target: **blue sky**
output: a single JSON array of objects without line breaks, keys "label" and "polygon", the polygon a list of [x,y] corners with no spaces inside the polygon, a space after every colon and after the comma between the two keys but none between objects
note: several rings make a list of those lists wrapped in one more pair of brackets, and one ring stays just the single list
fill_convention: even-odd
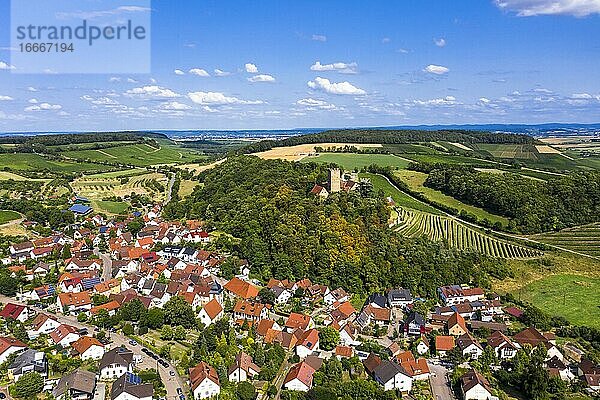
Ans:
[{"label": "blue sky", "polygon": [[[491,123],[600,122],[600,0],[564,0],[362,1],[264,0],[257,2],[181,0],[154,0],[151,9],[152,27],[152,72],[148,74],[17,74],[20,66],[11,62],[10,25],[0,25],[0,131],[51,131],[133,129],[272,129],[306,127],[336,127],[427,124]],[[101,0],[80,0],[82,10],[105,11]],[[1,2],[0,15],[10,16],[8,2]]]}]

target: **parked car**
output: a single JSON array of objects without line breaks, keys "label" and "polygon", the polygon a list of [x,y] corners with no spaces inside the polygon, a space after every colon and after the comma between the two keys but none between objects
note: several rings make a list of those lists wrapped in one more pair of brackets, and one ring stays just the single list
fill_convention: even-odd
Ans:
[{"label": "parked car", "polygon": [[137,346],[138,342],[137,344],[137,341],[133,340],[131,340],[130,339],[129,344],[133,346]]}]

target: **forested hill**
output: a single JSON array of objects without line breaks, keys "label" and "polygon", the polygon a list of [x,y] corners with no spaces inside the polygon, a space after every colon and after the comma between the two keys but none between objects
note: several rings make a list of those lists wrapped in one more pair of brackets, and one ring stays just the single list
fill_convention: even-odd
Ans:
[{"label": "forested hill", "polygon": [[424,185],[441,191],[466,203],[483,208],[493,213],[511,218],[510,229],[525,233],[536,233],[555,230],[600,221],[600,173],[596,171],[573,172],[567,175],[549,178],[545,181],[526,179],[519,175],[507,173],[499,174],[479,172],[470,167],[420,163],[411,165],[411,169],[430,173]]},{"label": "forested hill", "polygon": [[269,150],[274,147],[282,147],[302,144],[323,143],[359,143],[390,144],[413,143],[443,141],[463,143],[521,144],[530,144],[536,141],[533,137],[521,134],[495,133],[466,130],[440,130],[436,131],[420,130],[394,130],[372,129],[350,129],[346,130],[331,130],[318,133],[290,137],[283,140],[266,140],[249,144],[238,151],[246,154]]},{"label": "forested hill", "polygon": [[322,182],[327,176],[323,166],[274,160],[264,160],[251,156],[232,157],[218,166],[201,174],[203,185],[198,187],[189,199],[181,203],[171,203],[164,209],[164,216],[168,218],[185,216],[205,219],[210,226],[235,236],[238,240],[219,239],[218,245],[229,247],[236,254],[250,261],[253,273],[264,279],[271,277],[296,279],[308,277],[313,281],[335,287],[340,286],[357,293],[369,293],[399,285],[410,288],[417,294],[433,296],[438,285],[466,282],[487,286],[490,276],[504,277],[507,269],[502,261],[488,258],[476,253],[464,253],[425,239],[410,239],[402,237],[388,228],[389,210],[382,195],[356,192],[331,195],[324,203],[308,193],[315,182]]},{"label": "forested hill", "polygon": [[132,131],[123,131],[121,132],[110,132],[60,134],[26,135],[14,135],[0,136],[0,144],[15,144],[28,145],[39,144],[47,146],[76,144],[87,143],[105,142],[136,141],[143,140],[143,138],[153,138],[168,139],[167,136],[161,133]]}]

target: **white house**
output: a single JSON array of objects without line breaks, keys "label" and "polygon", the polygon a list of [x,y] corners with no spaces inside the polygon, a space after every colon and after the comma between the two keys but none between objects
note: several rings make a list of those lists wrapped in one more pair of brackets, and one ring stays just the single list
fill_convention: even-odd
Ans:
[{"label": "white house", "polygon": [[0,364],[4,363],[8,358],[11,354],[19,352],[24,350],[28,347],[26,344],[16,339],[8,337],[0,337]]},{"label": "white house", "polygon": [[239,352],[236,356],[234,363],[229,367],[228,371],[229,381],[239,383],[247,380],[254,377],[259,374],[261,370],[258,366],[254,364],[252,357],[247,354],[243,352]]},{"label": "white house", "polygon": [[213,299],[210,301],[201,308],[198,314],[198,317],[203,324],[207,327],[213,323],[221,319],[224,313],[224,309],[218,301],[217,299]]},{"label": "white house", "polygon": [[13,303],[7,303],[4,308],[0,313],[0,317],[2,317],[7,320],[10,319],[18,321],[22,323],[26,322],[30,318],[31,314],[29,308],[25,306]]},{"label": "white house", "polygon": [[62,324],[49,334],[54,344],[59,345],[65,348],[70,347],[71,344],[80,338],[79,330],[75,327],[70,325]]},{"label": "white house", "polygon": [[478,359],[483,353],[483,349],[480,343],[469,333],[464,334],[456,339],[456,345],[461,351],[463,355],[468,357],[474,360]]},{"label": "white house", "polygon": [[303,359],[310,355],[315,351],[319,350],[319,332],[315,329],[310,329],[303,334],[298,341],[296,347],[296,354],[302,359]]},{"label": "white house", "polygon": [[315,369],[310,365],[306,362],[300,362],[292,367],[286,376],[284,380],[284,385],[285,389],[290,390],[298,391],[307,392],[311,389],[313,380],[313,374],[315,373]]},{"label": "white house", "polygon": [[31,329],[27,331],[28,335],[30,339],[34,339],[43,334],[48,335],[61,325],[60,324],[55,317],[43,313],[39,313],[33,321]]},{"label": "white house", "polygon": [[74,342],[70,346],[76,351],[79,356],[81,360],[100,360],[103,356],[105,352],[104,345],[95,338],[88,336],[83,336]]},{"label": "white house", "polygon": [[461,377],[461,390],[463,394],[463,398],[466,400],[489,400],[494,398],[491,391],[491,388],[487,379],[478,372],[474,370],[471,370]]},{"label": "white house", "polygon": [[392,390],[397,390],[403,393],[408,393],[412,388],[413,379],[402,367],[396,363],[384,360],[377,366],[373,372],[373,376],[376,381],[383,386],[385,391]]},{"label": "white house", "polygon": [[190,369],[189,373],[190,375],[190,381],[195,400],[215,397],[220,394],[220,385],[218,375],[215,369],[205,362],[201,362],[195,367]]},{"label": "white house", "polygon": [[119,378],[113,383],[111,391],[111,400],[152,400],[153,394],[153,383],[148,383],[142,384],[140,377],[131,373],[126,373]]},{"label": "white house", "polygon": [[116,347],[103,355],[100,364],[99,370],[101,379],[115,379],[120,377],[127,372],[133,372],[133,352],[124,347]]}]

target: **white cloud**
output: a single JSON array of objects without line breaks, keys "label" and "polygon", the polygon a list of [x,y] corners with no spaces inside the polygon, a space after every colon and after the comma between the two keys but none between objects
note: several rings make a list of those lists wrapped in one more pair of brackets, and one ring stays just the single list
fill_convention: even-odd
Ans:
[{"label": "white cloud", "polygon": [[322,100],[310,98],[305,98],[303,99],[299,99],[296,103],[296,105],[306,107],[310,109],[314,109],[331,110],[336,108],[336,106],[335,105]]},{"label": "white cloud", "polygon": [[130,83],[138,83],[138,81],[132,78],[127,78],[127,82]]},{"label": "white cloud", "polygon": [[15,100],[11,97],[6,95],[0,95],[0,101],[10,101]]},{"label": "white cloud", "polygon": [[135,88],[128,90],[123,94],[126,96],[132,97],[149,98],[171,98],[180,97],[179,93],[176,93],[170,89],[161,87],[156,85],[149,85],[151,86],[146,86]]},{"label": "white cloud", "polygon": [[185,75],[185,72],[179,69],[175,69],[174,72],[177,75]]},{"label": "white cloud", "polygon": [[31,104],[37,104],[38,102],[39,101],[35,98],[32,98],[27,101]]},{"label": "white cloud", "polygon": [[244,100],[231,96],[226,96],[225,94],[218,92],[188,92],[188,97],[195,103],[206,106],[211,105],[226,105],[237,104],[250,105],[263,104],[264,102],[260,100]]},{"label": "white cloud", "polygon": [[167,110],[174,110],[179,111],[188,110],[192,108],[192,107],[186,104],[175,101],[170,101],[172,102],[168,102],[161,104],[160,109]]},{"label": "white cloud", "polygon": [[203,77],[209,77],[210,75],[206,70],[198,68],[194,68],[189,70],[189,73],[195,75]]},{"label": "white cloud", "polygon": [[111,106],[118,105],[119,103],[113,99],[104,96],[98,97],[97,98],[87,95],[82,95],[81,99],[89,102],[95,105],[100,105]]},{"label": "white cloud", "polygon": [[335,83],[330,82],[327,78],[316,77],[314,81],[310,81],[306,84],[311,88],[321,90],[331,94],[346,95],[362,95],[367,93],[364,90],[357,87],[346,81],[345,82]]},{"label": "white cloud", "polygon": [[223,77],[231,75],[231,73],[226,71],[224,71],[220,69],[214,69],[214,72],[215,76],[219,77]]},{"label": "white cloud", "polygon": [[146,12],[150,12],[152,10],[150,8],[135,6],[121,6],[114,9],[107,10],[89,11],[63,12],[58,12],[54,14],[57,19],[83,19],[87,20],[125,14],[134,13]]},{"label": "white cloud", "polygon": [[336,71],[340,73],[353,74],[357,73],[358,66],[356,62],[348,63],[341,62],[337,62],[329,64],[321,64],[320,61],[317,61],[309,68],[313,71]]},{"label": "white cloud", "polygon": [[7,63],[3,61],[0,61],[0,70],[14,70],[17,68]]},{"label": "white cloud", "polygon": [[29,111],[27,112],[34,111],[57,110],[63,109],[62,108],[62,106],[57,104],[41,103],[42,104],[29,106],[24,109],[24,111]]},{"label": "white cloud", "polygon": [[247,63],[246,62],[245,67],[246,72],[251,73],[258,73],[258,69],[256,65],[251,63]]},{"label": "white cloud", "polygon": [[275,82],[275,78],[273,76],[266,74],[259,74],[261,75],[256,75],[249,78],[248,77],[248,81],[253,83],[258,82]]},{"label": "white cloud", "polygon": [[591,99],[595,97],[587,93],[575,93],[570,96],[574,99]]},{"label": "white cloud", "polygon": [[31,87],[31,86],[27,88],[28,91],[32,92],[36,92],[39,90],[34,87]]},{"label": "white cloud", "polygon": [[431,64],[424,68],[423,71],[426,72],[438,75],[442,75],[447,73],[450,71],[447,67],[435,65]]},{"label": "white cloud", "polygon": [[313,41],[326,42],[327,40],[327,36],[318,34],[313,34],[311,38]]},{"label": "white cloud", "polygon": [[454,105],[459,104],[454,96],[447,96],[443,98],[439,98],[428,100],[413,100],[414,104],[428,106],[443,106]]},{"label": "white cloud", "polygon": [[388,37],[384,37],[381,42],[384,44],[392,42],[390,41],[392,40]]},{"label": "white cloud", "polygon": [[397,51],[398,53],[405,54],[409,53],[409,50],[403,48],[399,48]]},{"label": "white cloud", "polygon": [[120,77],[110,77],[109,80],[109,82],[114,83],[122,81]]},{"label": "white cloud", "polygon": [[434,38],[434,42],[436,46],[441,47],[447,46],[446,45],[446,40],[443,38],[438,38],[440,39]]},{"label": "white cloud", "polygon": [[596,0],[493,0],[497,7],[507,11],[514,12],[519,16],[525,17],[543,15],[572,15],[578,17],[583,17],[592,14],[596,14],[600,13],[600,1]]}]

